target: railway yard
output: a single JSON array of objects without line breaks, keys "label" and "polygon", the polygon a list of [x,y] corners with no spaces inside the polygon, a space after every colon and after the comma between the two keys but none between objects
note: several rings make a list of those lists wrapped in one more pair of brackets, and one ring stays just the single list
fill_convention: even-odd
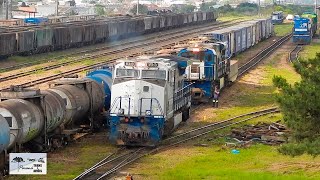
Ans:
[{"label": "railway yard", "polygon": [[[309,155],[294,157],[281,154],[278,149],[287,139],[286,135],[291,130],[286,127],[276,97],[279,91],[273,84],[273,76],[281,76],[287,79],[290,84],[301,81],[301,77],[295,70],[292,64],[302,58],[315,58],[319,44],[316,38],[311,45],[297,45],[292,42],[292,24],[276,25],[272,28],[271,19],[243,18],[222,21],[208,20],[203,23],[181,26],[140,35],[88,46],[25,56],[14,55],[2,60],[0,71],[0,90],[5,94],[14,90],[20,92],[19,87],[44,90],[62,97],[68,112],[69,93],[62,94],[64,88],[71,85],[88,93],[87,108],[84,113],[79,105],[71,110],[75,113],[69,120],[56,120],[54,125],[46,124],[52,116],[44,115],[45,128],[56,126],[55,133],[78,125],[86,129],[71,135],[72,141],[55,142],[56,134],[46,140],[50,133],[48,129],[39,132],[39,137],[44,131],[43,148],[49,148],[44,144],[60,145],[53,149],[45,150],[48,154],[47,175],[5,175],[5,179],[114,179],[126,179],[130,176],[134,179],[319,179],[320,159]],[[195,84],[201,84],[217,72],[224,72],[210,79],[210,89],[212,96],[207,97],[207,91],[201,91],[201,98],[209,99],[207,103],[195,103],[198,93],[192,89],[206,88]],[[164,90],[169,98],[163,102],[161,98],[149,97],[142,97],[143,93],[150,92],[146,82],[155,84],[150,85],[157,95]],[[170,91],[172,94],[173,123],[149,125],[150,121],[168,117],[171,106]],[[10,138],[9,152],[32,152],[17,140],[15,145]],[[161,73],[157,74],[154,81],[150,75],[143,80],[144,70],[154,68],[159,72],[169,68],[161,80]],[[211,99],[219,86],[219,106],[214,108]],[[201,68],[200,62],[211,63],[210,58],[220,66],[214,64],[214,70],[205,68],[213,64],[203,64]],[[189,85],[184,84],[185,78],[196,74],[200,81],[188,78]],[[173,55],[155,55],[160,50],[169,50]],[[141,124],[141,131],[126,125],[130,123]],[[225,38],[211,40],[210,37],[221,32]],[[135,99],[130,98],[139,93],[139,108],[135,107]],[[149,138],[150,147],[138,139],[143,137]],[[142,109],[144,99],[149,102],[150,109]],[[92,90],[103,90],[103,99],[97,100],[101,95]],[[244,36],[248,38],[244,44],[236,39]],[[44,114],[48,113],[46,108],[53,107],[41,104]],[[136,120],[134,115],[130,115],[131,111],[140,112]],[[197,65],[198,71],[192,74],[192,65]],[[30,142],[24,141],[29,146],[35,146],[29,135]],[[88,84],[98,84],[90,91]],[[159,131],[154,131],[154,126],[163,126]],[[120,76],[120,70],[126,70],[125,76]],[[128,83],[135,78],[135,86]],[[196,54],[184,56],[185,52]],[[232,80],[233,70],[237,76]],[[68,82],[58,80],[66,77]],[[0,118],[5,115],[0,109]],[[198,55],[202,51],[210,54]],[[231,62],[236,62],[237,66],[232,66]],[[3,95],[2,100],[10,99]],[[238,29],[231,26],[238,26],[243,29]],[[79,118],[77,114],[86,114]],[[99,123],[93,123],[97,117]],[[197,41],[195,46],[190,41]],[[105,119],[101,122],[100,114]],[[164,114],[153,114],[158,111]],[[170,133],[166,135],[166,127]],[[121,97],[122,92],[127,97]],[[80,94],[74,94],[77,99]],[[31,97],[21,97],[26,100]],[[137,84],[144,87],[139,89]],[[132,73],[127,70],[136,70]]]}]

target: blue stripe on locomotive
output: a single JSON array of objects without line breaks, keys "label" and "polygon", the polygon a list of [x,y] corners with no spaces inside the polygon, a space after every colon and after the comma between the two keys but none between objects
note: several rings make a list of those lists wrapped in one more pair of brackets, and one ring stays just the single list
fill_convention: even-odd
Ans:
[{"label": "blue stripe on locomotive", "polygon": [[125,142],[126,145],[132,145],[144,143],[144,144],[148,145],[148,144],[152,146],[158,144],[161,140],[164,127],[165,119],[163,116],[148,116],[144,117],[144,122],[142,123],[140,119],[140,117],[130,117],[130,122],[126,123],[121,122],[119,121],[123,121],[124,117],[118,116],[111,116],[110,123],[110,134],[109,139],[111,142],[116,144],[118,140],[122,139],[118,138],[122,135],[120,134],[121,130],[121,126],[126,128],[124,129],[126,133],[131,129],[136,132],[137,128],[138,129],[142,131],[145,130],[148,134],[149,135],[144,137],[146,138],[136,138],[140,140],[140,142]]}]

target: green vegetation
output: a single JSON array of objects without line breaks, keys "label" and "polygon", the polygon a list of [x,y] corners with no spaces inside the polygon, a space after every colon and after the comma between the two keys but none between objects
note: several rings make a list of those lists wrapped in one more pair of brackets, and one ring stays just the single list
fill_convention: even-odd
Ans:
[{"label": "green vegetation", "polygon": [[314,7],[310,6],[309,7],[297,5],[276,5],[274,8],[275,11],[282,11],[286,14],[291,14],[295,15],[296,14],[300,15],[304,12],[312,12],[314,11]]},{"label": "green vegetation", "polygon": [[284,36],[292,32],[293,24],[278,24],[274,26],[275,35],[278,36]]},{"label": "green vegetation", "polygon": [[213,10],[213,6],[217,4],[215,1],[210,1],[212,2],[203,2],[200,6],[200,10],[202,11],[206,11]]},{"label": "green vegetation", "polygon": [[287,125],[292,131],[292,141],[288,144],[281,147],[281,152],[295,156],[307,153],[315,156],[320,154],[319,146],[320,144],[320,125],[319,121],[320,117],[319,113],[320,105],[319,107],[320,91],[319,93],[320,85],[320,54],[318,53],[315,58],[306,60],[301,58],[298,62],[294,64],[295,70],[301,75],[302,79],[301,81],[292,85],[289,84],[286,79],[280,76],[275,76],[273,80],[275,85],[280,88],[281,92],[277,99],[284,116],[283,118]]},{"label": "green vegetation", "polygon": [[106,14],[105,9],[106,8],[102,5],[97,5],[99,4],[95,5],[95,11],[97,15],[105,15]]},{"label": "green vegetation", "polygon": [[311,59],[316,57],[316,53],[318,53],[320,48],[320,43],[311,43],[311,45],[305,46],[303,47],[303,51],[300,52],[299,55],[302,59]]},{"label": "green vegetation", "polygon": [[[228,4],[218,8],[219,13],[220,13],[227,16],[232,15],[236,16],[240,14],[245,15],[257,15],[258,13],[258,8],[257,4],[249,3],[241,3],[235,8],[234,8]],[[282,11],[286,14],[301,14],[304,12],[313,12],[313,6],[307,7],[296,5],[277,5],[273,6],[269,5],[270,6],[261,7],[260,12],[263,16],[268,16],[270,17],[272,12],[275,11]]]},{"label": "green vegetation", "polygon": [[[138,12],[139,10],[139,14],[147,14],[148,10],[148,7],[146,5],[140,4],[139,4],[138,8],[139,6]],[[130,11],[132,14],[136,14],[137,10],[137,5],[134,5]]]},{"label": "green vegetation", "polygon": [[190,13],[194,12],[194,11],[196,7],[197,6],[195,6],[188,4],[186,5],[173,5],[172,7],[172,11],[176,13]]},{"label": "green vegetation", "polygon": [[[146,158],[141,162],[145,165],[137,167],[140,169],[136,172],[141,176],[141,179],[159,179],[163,180],[186,179],[255,179],[266,179],[320,179],[320,174],[316,171],[318,170],[317,161],[320,158],[314,159],[308,156],[293,158],[279,154],[276,147],[273,147],[261,145],[254,145],[249,148],[240,150],[240,154],[235,155],[230,153],[230,149],[226,149],[212,145],[214,146],[202,147],[186,146],[181,149],[172,150],[147,158]],[[307,170],[306,166],[309,164],[317,166]],[[183,149],[189,149],[186,151]],[[174,154],[180,154],[177,156]]]}]

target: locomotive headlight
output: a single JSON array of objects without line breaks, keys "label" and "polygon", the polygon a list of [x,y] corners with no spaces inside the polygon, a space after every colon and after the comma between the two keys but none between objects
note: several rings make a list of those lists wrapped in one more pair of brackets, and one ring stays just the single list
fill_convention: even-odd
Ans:
[{"label": "locomotive headlight", "polygon": [[151,111],[150,110],[146,110],[146,115],[149,116],[151,115]]},{"label": "locomotive headlight", "polygon": [[124,113],[124,109],[119,109],[118,112],[119,115],[123,115]]},{"label": "locomotive headlight", "polygon": [[204,80],[206,78],[205,74],[203,74],[202,77]]}]

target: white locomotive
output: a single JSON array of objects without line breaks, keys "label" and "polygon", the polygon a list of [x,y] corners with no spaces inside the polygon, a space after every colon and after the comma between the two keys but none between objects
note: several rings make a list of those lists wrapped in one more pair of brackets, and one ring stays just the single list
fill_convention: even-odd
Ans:
[{"label": "white locomotive", "polygon": [[180,122],[188,119],[191,105],[191,98],[190,87],[184,85],[184,72],[187,65],[187,59],[182,57],[164,55],[162,56],[152,56],[154,57],[144,56],[139,57],[129,60],[122,60],[118,61],[114,68],[111,95],[110,120],[110,140],[114,143],[120,145],[131,145],[154,146],[162,139],[163,135],[169,134]]}]

